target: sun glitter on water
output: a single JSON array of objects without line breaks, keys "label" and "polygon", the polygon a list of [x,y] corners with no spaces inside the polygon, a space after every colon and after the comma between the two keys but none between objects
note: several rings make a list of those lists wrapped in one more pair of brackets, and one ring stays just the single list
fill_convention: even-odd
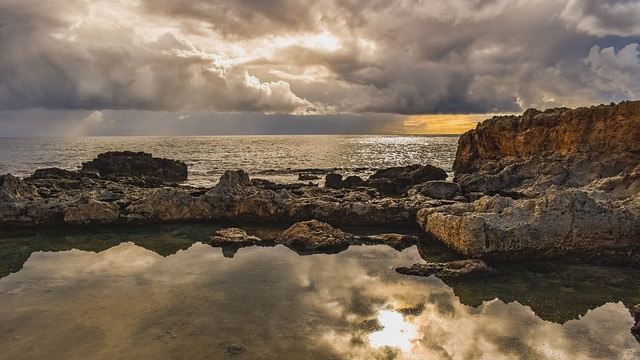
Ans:
[{"label": "sun glitter on water", "polygon": [[400,348],[404,352],[410,351],[412,347],[411,341],[417,337],[417,332],[415,326],[404,319],[401,313],[391,310],[380,310],[378,316],[378,321],[383,326],[382,330],[369,334],[369,341],[373,347],[381,347],[388,346]]}]

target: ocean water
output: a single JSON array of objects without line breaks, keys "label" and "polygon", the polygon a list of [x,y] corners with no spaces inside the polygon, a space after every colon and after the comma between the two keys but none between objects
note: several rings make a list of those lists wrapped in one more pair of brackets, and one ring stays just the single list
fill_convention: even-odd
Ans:
[{"label": "ocean water", "polygon": [[199,186],[211,186],[227,170],[243,169],[251,176],[279,182],[295,182],[300,173],[315,174],[320,177],[334,171],[345,175],[358,175],[366,177],[377,169],[414,164],[431,164],[451,172],[457,146],[458,136],[332,136],[312,136],[213,136],[191,137],[90,137],[68,138],[0,138],[0,174],[9,173],[22,177],[31,175],[36,169],[46,167],[58,167],[70,170],[80,169],[82,162],[90,161],[99,154],[108,151],[142,151],[150,153],[157,157],[164,157],[183,161],[188,165],[189,173],[188,184]]}]

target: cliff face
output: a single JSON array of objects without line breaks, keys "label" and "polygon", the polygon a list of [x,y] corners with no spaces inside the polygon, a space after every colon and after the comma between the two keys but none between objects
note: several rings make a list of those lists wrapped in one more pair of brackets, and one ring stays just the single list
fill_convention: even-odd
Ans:
[{"label": "cliff face", "polygon": [[[461,136],[454,164],[455,179],[465,192],[502,193],[518,193],[528,196],[537,196],[553,185],[564,188],[585,186],[600,179],[632,173],[640,163],[640,101],[629,101],[614,105],[601,105],[588,108],[569,109],[565,108],[550,109],[543,112],[531,108],[520,116],[502,116],[489,119]],[[636,185],[631,184],[625,179],[618,188],[627,196],[638,189]]]},{"label": "cliff face", "polygon": [[521,259],[559,257],[569,255],[597,261],[640,265],[640,101],[573,109],[561,108],[542,111],[530,109],[521,116],[495,117],[482,123],[475,129],[461,136],[454,166],[455,178],[468,198],[476,201],[423,210],[418,213],[418,222],[430,235],[467,256],[500,259]]},{"label": "cliff face", "polygon": [[529,109],[520,116],[498,116],[483,122],[474,129],[461,136],[457,153],[453,168],[456,175],[481,170],[489,170],[503,164],[531,157],[566,157],[574,154],[585,153],[615,154],[626,153],[640,153],[640,101],[628,101],[617,104],[593,106],[593,107],[572,109],[562,108],[550,109],[543,112],[535,109]]}]

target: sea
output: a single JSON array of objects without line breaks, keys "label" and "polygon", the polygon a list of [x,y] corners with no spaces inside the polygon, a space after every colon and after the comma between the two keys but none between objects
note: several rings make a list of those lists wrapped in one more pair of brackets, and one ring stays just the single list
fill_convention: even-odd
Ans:
[{"label": "sea", "polygon": [[226,170],[244,169],[252,178],[261,178],[280,183],[295,182],[300,174],[315,175],[322,178],[330,172],[367,177],[377,169],[416,164],[429,164],[446,169],[450,174],[457,147],[458,136],[433,136],[423,135],[401,136],[369,136],[306,135],[302,136],[195,136],[173,137],[88,137],[62,138],[0,138],[0,174],[10,173],[23,178],[30,175],[38,168],[57,167],[69,170],[79,170],[83,163],[91,160],[101,153],[109,151],[144,151],[154,156],[184,161],[188,167],[188,185],[199,186],[212,186]]},{"label": "sea", "polygon": [[[640,341],[629,331],[635,322],[629,310],[640,303],[640,270],[563,261],[543,261],[492,263],[499,273],[487,278],[453,279],[400,275],[394,268],[418,263],[457,260],[460,256],[426,236],[420,229],[392,228],[347,228],[343,230],[360,234],[395,232],[420,236],[420,244],[400,251],[386,246],[352,246],[338,254],[298,253],[281,245],[257,246],[237,249],[211,247],[208,240],[218,230],[233,226],[266,240],[274,239],[287,226],[280,224],[176,223],[134,227],[14,229],[0,228],[0,359],[301,359],[305,360],[406,359],[623,359],[640,359]],[[226,169],[244,169],[252,176],[280,182],[297,181],[298,174],[323,174],[331,172],[364,176],[385,167],[430,163],[451,172],[457,141],[455,136],[205,136],[181,137],[0,138],[0,173],[28,176],[39,167],[58,167],[74,170],[104,151],[144,151],[157,156],[185,161],[189,167],[189,185],[210,187]]]}]

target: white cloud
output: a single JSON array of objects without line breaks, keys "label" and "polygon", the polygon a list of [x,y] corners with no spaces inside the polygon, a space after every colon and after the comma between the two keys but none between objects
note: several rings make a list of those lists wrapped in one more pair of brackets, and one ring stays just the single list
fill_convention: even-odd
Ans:
[{"label": "white cloud", "polygon": [[98,124],[104,122],[104,117],[101,111],[95,111],[90,114],[82,119],[81,122],[87,124]]}]

